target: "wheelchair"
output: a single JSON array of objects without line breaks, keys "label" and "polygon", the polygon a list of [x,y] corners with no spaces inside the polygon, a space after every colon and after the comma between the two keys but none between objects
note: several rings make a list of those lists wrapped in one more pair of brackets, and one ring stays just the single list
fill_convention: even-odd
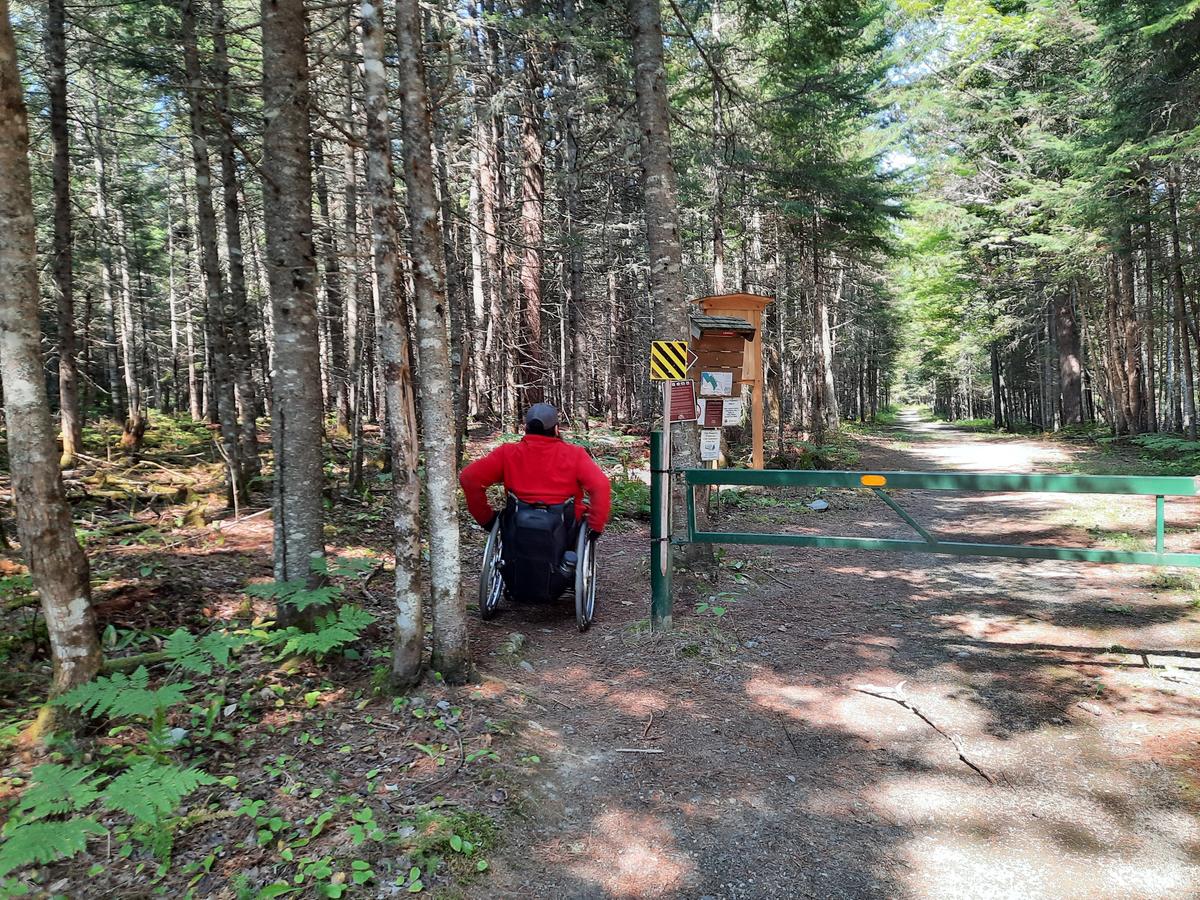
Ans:
[{"label": "wheelchair", "polygon": [[[576,522],[574,500],[552,505],[527,503],[510,494],[505,507],[493,523],[485,547],[479,585],[479,610],[484,621],[497,616],[502,597],[516,603],[545,604],[553,602],[570,590],[574,596],[577,627],[585,632],[594,620],[596,592],[595,536],[584,521]],[[573,551],[574,567],[569,556]]]}]

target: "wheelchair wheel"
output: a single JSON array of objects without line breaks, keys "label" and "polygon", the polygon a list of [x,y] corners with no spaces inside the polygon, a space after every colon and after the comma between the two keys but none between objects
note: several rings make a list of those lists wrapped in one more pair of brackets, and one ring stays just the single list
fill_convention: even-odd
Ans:
[{"label": "wheelchair wheel", "polygon": [[593,622],[595,610],[596,576],[595,542],[590,537],[589,530],[585,525],[581,530],[579,541],[577,545],[577,563],[574,592],[578,627],[581,632],[586,631]]},{"label": "wheelchair wheel", "polygon": [[502,552],[502,542],[499,519],[490,531],[485,547],[482,567],[479,580],[479,609],[482,620],[490,620],[497,615],[501,597],[504,593],[504,585],[501,569],[503,565]]}]

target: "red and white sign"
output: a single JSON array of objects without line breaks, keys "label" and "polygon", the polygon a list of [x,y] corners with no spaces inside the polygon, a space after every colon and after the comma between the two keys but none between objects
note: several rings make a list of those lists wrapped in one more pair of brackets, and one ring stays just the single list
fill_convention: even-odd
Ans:
[{"label": "red and white sign", "polygon": [[670,405],[668,421],[673,422],[696,421],[698,414],[695,391],[695,383],[689,380],[671,382],[670,389]]},{"label": "red and white sign", "polygon": [[701,413],[700,414],[700,424],[706,428],[719,428],[723,423],[723,402],[719,399],[702,399],[700,402]]}]

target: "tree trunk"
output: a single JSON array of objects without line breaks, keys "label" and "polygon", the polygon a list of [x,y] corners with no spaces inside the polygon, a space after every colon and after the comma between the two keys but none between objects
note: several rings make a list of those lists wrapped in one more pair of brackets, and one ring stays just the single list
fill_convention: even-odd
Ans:
[{"label": "tree trunk", "polygon": [[241,439],[237,418],[231,355],[224,315],[226,309],[225,286],[218,253],[217,225],[212,199],[212,179],[208,145],[208,129],[201,108],[201,93],[204,87],[196,34],[196,0],[180,0],[183,52],[188,101],[197,211],[197,233],[205,293],[205,337],[213,365],[205,365],[206,384],[211,379],[212,390],[208,412],[215,412],[220,425],[220,448],[228,474],[227,499],[230,505],[248,499],[241,457]]},{"label": "tree trunk", "polygon": [[[345,303],[342,288],[338,243],[333,225],[325,165],[323,139],[313,136],[313,158],[316,169],[316,190],[321,222],[320,230],[324,272],[324,295],[326,314],[329,325],[328,349],[336,433],[342,437],[348,436],[350,417],[349,381],[346,368]],[[353,241],[355,236],[349,235],[348,240]]]},{"label": "tree trunk", "polygon": [[[824,419],[822,424],[824,432],[837,431],[839,424],[839,415],[834,374],[834,353],[829,312],[829,303],[818,279],[814,296],[816,304],[817,324],[817,333],[821,363],[822,380],[821,389],[823,396],[822,408]],[[839,265],[836,276],[836,286],[833,297],[834,303],[840,303],[845,283],[845,269]]]},{"label": "tree trunk", "polygon": [[136,451],[140,448],[148,423],[137,368],[138,356],[132,308],[133,302],[129,255],[127,247],[128,237],[123,212],[118,204],[115,210],[116,223],[117,263],[121,289],[117,323],[122,355],[125,395],[127,403],[121,445],[125,449]]},{"label": "tree trunk", "polygon": [[228,304],[220,315],[229,336],[229,351],[232,374],[241,419],[239,429],[239,480],[248,487],[249,479],[261,472],[256,424],[257,400],[253,379],[247,289],[241,231],[239,187],[232,137],[233,126],[230,111],[230,75],[226,35],[227,23],[223,0],[213,0],[214,19],[213,26],[214,65],[219,87],[217,93],[218,145],[222,175],[224,224],[228,262],[228,292],[221,295]]},{"label": "tree trunk", "polygon": [[420,8],[417,0],[398,0],[396,29],[406,186],[413,251],[413,270],[420,355],[419,383],[421,398],[422,440],[426,463],[426,494],[430,527],[430,558],[437,561],[431,572],[433,623],[433,666],[449,683],[461,683],[469,677],[471,668],[465,605],[462,594],[455,449],[453,435],[446,432],[453,421],[453,378],[449,357],[444,248],[438,222],[438,202],[433,172],[432,125],[421,39]]},{"label": "tree trunk", "polygon": [[[42,368],[39,326],[39,302],[34,215],[28,155],[29,132],[7,0],[0,0],[0,370],[18,533],[41,604],[50,640],[53,670],[50,692],[52,697],[94,677],[102,661],[91,604],[88,560],[77,542],[60,475],[58,454]],[[53,727],[48,706],[30,737],[39,738]]]},{"label": "tree trunk", "polygon": [[990,346],[990,360],[991,376],[993,423],[995,428],[1000,429],[1004,424],[1003,395],[1002,391],[1000,357],[998,343],[994,340]]},{"label": "tree trunk", "polygon": [[1108,288],[1106,299],[1106,320],[1108,335],[1107,348],[1109,376],[1109,390],[1113,412],[1112,423],[1115,434],[1125,434],[1132,429],[1127,377],[1124,368],[1123,334],[1120,326],[1119,297],[1121,290],[1118,263],[1115,254],[1109,263]]},{"label": "tree trunk", "polygon": [[[564,303],[566,307],[567,346],[563,347],[563,355],[569,360],[566,366],[567,382],[564,386],[564,403],[570,412],[570,420],[577,428],[588,429],[588,399],[591,369],[588,348],[588,318],[585,294],[583,236],[579,226],[580,183],[578,141],[578,65],[574,47],[568,43],[561,51],[560,76],[563,97],[560,112],[563,148],[565,219],[563,223],[564,259]],[[576,25],[576,13],[574,0],[562,0],[560,7],[565,26],[569,29]]]},{"label": "tree trunk", "polygon": [[[654,339],[690,339],[690,330],[686,290],[682,273],[682,253],[678,228],[677,185],[671,154],[670,119],[659,0],[629,0],[635,73],[635,89],[640,135],[645,211],[650,265],[650,285],[654,311]],[[698,431],[694,423],[685,423],[674,429],[673,458],[684,468],[698,467]],[[689,562],[708,561],[712,556],[711,545],[688,544],[684,556]],[[704,529],[707,521],[707,504],[697,504],[697,524]],[[681,496],[675,498],[677,524],[684,522]]]},{"label": "tree trunk", "polygon": [[1181,365],[1182,393],[1182,413],[1189,440],[1197,440],[1196,404],[1193,375],[1193,365],[1187,325],[1187,316],[1181,254],[1178,209],[1179,190],[1176,176],[1168,180],[1172,231],[1171,277],[1175,322],[1178,332],[1178,346]]},{"label": "tree trunk", "polygon": [[[306,16],[303,0],[261,0],[262,25],[264,126],[263,186],[268,278],[271,292],[274,332],[272,427],[275,456],[274,501],[274,570],[277,581],[316,580],[312,564],[324,555],[322,494],[323,490],[323,413],[321,393],[309,128],[309,71],[306,47]],[[290,607],[280,609],[279,623],[308,625],[316,611],[312,606],[302,613]]]},{"label": "tree trunk", "polygon": [[117,308],[113,291],[113,234],[108,212],[108,184],[105,149],[103,141],[99,89],[93,76],[93,119],[94,129],[92,133],[93,164],[96,186],[95,211],[104,324],[105,377],[109,393],[109,411],[112,418],[119,421],[125,406],[117,339]]},{"label": "tree trunk", "polygon": [[1080,362],[1080,341],[1071,292],[1060,291],[1054,299],[1054,327],[1057,350],[1062,409],[1062,420],[1064,425],[1083,424],[1082,386],[1082,368]]},{"label": "tree trunk", "polygon": [[73,288],[72,224],[66,66],[67,56],[65,29],[65,0],[49,0],[44,40],[49,76],[47,82],[49,100],[54,206],[53,254],[51,267],[58,304],[58,375],[62,453],[60,463],[64,468],[72,466],[82,443],[82,421],[80,410]]},{"label": "tree trunk", "polygon": [[1137,434],[1145,429],[1144,416],[1145,403],[1142,380],[1142,329],[1136,314],[1132,238],[1131,227],[1126,223],[1120,231],[1117,253],[1119,280],[1119,326],[1123,335],[1124,349],[1123,365],[1127,388],[1129,427],[1130,433]]},{"label": "tree trunk", "polygon": [[[712,130],[710,151],[712,155],[710,180],[712,212],[711,216],[713,269],[712,282],[714,295],[720,295],[726,292],[725,277],[724,201],[721,171],[723,147],[721,137],[723,126],[721,83],[713,76],[711,107]],[[719,0],[714,0],[710,12],[710,23],[713,48],[712,53],[714,67],[721,64],[721,33],[722,19]]]},{"label": "tree trunk", "polygon": [[[541,329],[542,285],[542,247],[544,236],[545,177],[540,122],[542,114],[540,61],[536,34],[529,34],[525,48],[524,93],[521,104],[522,192],[521,196],[520,229],[523,247],[521,252],[520,277],[521,290],[518,379],[523,409],[544,400],[547,376]],[[524,15],[528,18],[538,16],[540,4],[535,0],[527,0]]]},{"label": "tree trunk", "polygon": [[395,624],[391,676],[395,688],[413,685],[421,679],[424,629],[422,605],[423,593],[420,546],[420,500],[419,459],[412,370],[409,357],[407,309],[403,276],[397,264],[397,212],[393,190],[394,174],[390,145],[390,121],[386,89],[385,44],[380,7],[365,2],[361,8],[361,20],[367,131],[367,183],[370,200],[375,273],[381,317],[378,326],[391,443],[395,569]]}]

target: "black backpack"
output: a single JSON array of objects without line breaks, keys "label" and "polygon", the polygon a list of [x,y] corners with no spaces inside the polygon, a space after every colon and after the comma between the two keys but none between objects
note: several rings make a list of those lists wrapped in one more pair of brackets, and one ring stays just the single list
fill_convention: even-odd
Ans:
[{"label": "black backpack", "polygon": [[502,571],[506,587],[514,600],[521,602],[550,602],[560,597],[573,582],[574,574],[562,572],[565,552],[572,549],[578,529],[573,498],[558,504],[544,504],[528,503],[509,493],[501,521],[504,565]]}]

